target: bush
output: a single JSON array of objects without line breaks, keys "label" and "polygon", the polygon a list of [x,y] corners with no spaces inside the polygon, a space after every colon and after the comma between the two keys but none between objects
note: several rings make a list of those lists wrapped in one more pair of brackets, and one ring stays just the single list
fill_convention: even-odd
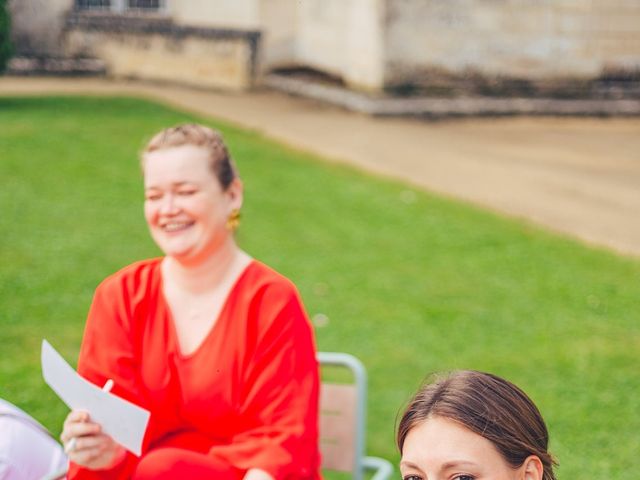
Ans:
[{"label": "bush", "polygon": [[6,0],[0,0],[0,74],[4,71],[12,54],[12,49],[10,39],[10,17],[7,9]]}]

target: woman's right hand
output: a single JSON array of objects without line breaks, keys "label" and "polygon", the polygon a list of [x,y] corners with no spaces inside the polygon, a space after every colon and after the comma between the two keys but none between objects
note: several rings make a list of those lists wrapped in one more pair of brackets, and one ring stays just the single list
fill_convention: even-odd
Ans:
[{"label": "woman's right hand", "polygon": [[106,469],[114,466],[122,460],[126,453],[125,449],[117,443],[108,435],[102,432],[101,426],[91,420],[89,415],[86,411],[72,410],[67,417],[60,437],[65,447],[69,460],[83,467],[93,470]]}]

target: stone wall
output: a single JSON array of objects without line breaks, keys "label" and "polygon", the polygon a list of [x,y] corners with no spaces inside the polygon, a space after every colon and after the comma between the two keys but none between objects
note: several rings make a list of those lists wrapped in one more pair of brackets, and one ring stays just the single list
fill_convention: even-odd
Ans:
[{"label": "stone wall", "polygon": [[260,64],[263,70],[291,67],[297,65],[297,37],[298,29],[297,22],[300,0],[260,0],[260,22],[262,35],[261,41]]},{"label": "stone wall", "polygon": [[138,78],[179,83],[196,86],[234,90],[244,90],[252,85],[256,68],[259,33],[255,31],[188,27],[177,26],[169,18],[135,17],[104,14],[74,13],[68,17],[65,39],[65,53],[69,56],[96,57],[105,62],[107,73],[115,77]]},{"label": "stone wall", "polygon": [[589,89],[593,81],[611,79],[636,81],[640,79],[640,0],[446,0],[387,0],[385,23],[385,82],[386,86],[419,85],[436,90],[458,85],[468,89],[500,90],[519,89],[524,93],[534,93],[538,90],[548,93],[570,89]]},{"label": "stone wall", "polygon": [[62,41],[61,34],[66,14],[73,4],[73,0],[10,0],[8,4],[12,22],[12,39],[16,54],[41,57],[62,55]]},{"label": "stone wall", "polygon": [[[121,29],[103,24],[86,26],[70,25],[66,42],[63,32],[65,16],[73,6],[73,0],[9,0],[13,21],[13,37],[18,55],[58,57],[62,55],[94,54],[105,59],[112,74],[178,81],[206,86],[235,85],[245,89],[255,72],[283,68],[311,68],[338,78],[350,87],[361,90],[454,95],[462,93],[539,96],[571,96],[640,95],[640,0],[207,0],[166,0],[166,8],[159,14],[128,12],[120,16]],[[100,14],[84,12],[86,18]]]},{"label": "stone wall", "polygon": [[167,0],[167,12],[177,24],[187,26],[194,26],[224,28],[257,29],[260,27],[259,8],[259,0]]},{"label": "stone wall", "polygon": [[347,85],[364,90],[377,90],[383,87],[384,75],[383,68],[384,34],[382,21],[385,0],[312,0],[299,2],[297,18],[296,59],[302,64],[341,77]]}]

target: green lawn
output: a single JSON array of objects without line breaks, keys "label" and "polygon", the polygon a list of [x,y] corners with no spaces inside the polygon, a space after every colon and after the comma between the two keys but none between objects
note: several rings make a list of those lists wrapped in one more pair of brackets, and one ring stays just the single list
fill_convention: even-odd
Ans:
[{"label": "green lawn", "polygon": [[[398,462],[394,441],[394,425],[397,413],[427,373],[460,368],[487,370],[509,378],[528,392],[543,412],[552,435],[552,449],[560,461],[559,479],[626,479],[634,476],[640,444],[640,262],[584,246],[522,223],[331,163],[221,122],[204,120],[223,131],[245,181],[246,195],[239,241],[248,252],[292,278],[299,287],[310,315],[325,314],[329,319],[315,329],[320,350],[352,352],[366,364],[370,377],[368,452]],[[147,234],[142,214],[142,193],[137,154],[146,138],[159,129],[195,117],[145,101],[122,98],[0,98],[0,345],[0,395],[24,408],[57,434],[67,410],[40,378],[39,345],[44,336],[73,363],[78,353],[85,315],[95,286],[108,274],[134,260],[159,254]]]}]

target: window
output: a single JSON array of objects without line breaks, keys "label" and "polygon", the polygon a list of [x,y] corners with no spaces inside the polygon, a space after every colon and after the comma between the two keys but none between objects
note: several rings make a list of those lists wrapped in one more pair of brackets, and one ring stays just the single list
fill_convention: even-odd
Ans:
[{"label": "window", "polygon": [[77,0],[76,5],[78,9],[95,9],[100,10],[111,9],[111,0]]},{"label": "window", "polygon": [[149,10],[158,10],[162,8],[162,4],[161,0],[128,0],[128,9]]},{"label": "window", "polygon": [[166,0],[76,0],[76,8],[80,10],[105,10],[120,13],[127,11],[152,11],[152,12],[164,10]]}]

